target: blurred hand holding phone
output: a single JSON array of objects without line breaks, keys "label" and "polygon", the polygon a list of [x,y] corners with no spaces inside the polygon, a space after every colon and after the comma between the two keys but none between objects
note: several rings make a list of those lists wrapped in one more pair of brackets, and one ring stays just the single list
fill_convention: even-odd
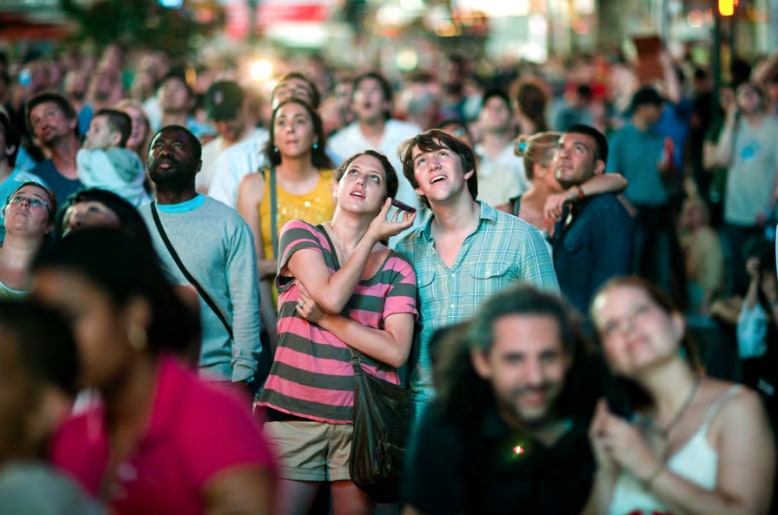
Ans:
[{"label": "blurred hand holding phone", "polygon": [[401,210],[411,212],[409,213],[414,213],[416,212],[416,208],[404,203],[401,201],[395,198],[393,198],[391,202],[392,206],[393,206]]}]

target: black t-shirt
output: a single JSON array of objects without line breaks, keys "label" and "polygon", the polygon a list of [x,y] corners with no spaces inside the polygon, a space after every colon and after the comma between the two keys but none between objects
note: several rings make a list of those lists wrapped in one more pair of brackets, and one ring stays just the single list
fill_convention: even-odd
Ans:
[{"label": "black t-shirt", "polygon": [[410,446],[403,483],[404,500],[421,512],[430,515],[461,514],[483,515],[490,514],[579,514],[588,498],[593,481],[595,465],[587,433],[588,425],[587,421],[573,422],[569,431],[551,448],[529,438],[523,437],[503,422],[494,409],[484,412],[480,433],[471,435],[462,428],[454,425],[445,419],[439,402],[435,401],[427,407]]}]

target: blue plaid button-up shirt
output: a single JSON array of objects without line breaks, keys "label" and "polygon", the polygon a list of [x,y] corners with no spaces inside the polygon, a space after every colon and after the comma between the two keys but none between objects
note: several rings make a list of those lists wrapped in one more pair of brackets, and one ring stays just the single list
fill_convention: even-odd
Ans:
[{"label": "blue plaid button-up shirt", "polygon": [[499,211],[487,204],[479,202],[481,208],[479,225],[475,231],[466,237],[452,267],[446,266],[437,253],[431,231],[432,214],[397,244],[397,250],[409,259],[416,271],[419,317],[415,344],[414,367],[410,372],[410,384],[415,398],[423,403],[433,396],[431,363],[429,348],[430,339],[435,331],[465,320],[472,316],[486,299],[505,288],[520,283],[527,283],[544,290],[559,291],[559,285],[544,237],[535,227],[509,214]]}]

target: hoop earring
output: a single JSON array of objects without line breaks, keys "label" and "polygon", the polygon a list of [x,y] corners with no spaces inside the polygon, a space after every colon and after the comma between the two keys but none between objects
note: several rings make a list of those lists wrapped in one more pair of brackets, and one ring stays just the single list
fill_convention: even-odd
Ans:
[{"label": "hoop earring", "polygon": [[273,147],[273,152],[275,153],[279,153],[279,148],[276,146]]},{"label": "hoop earring", "polygon": [[318,149],[318,142],[314,142],[312,147],[314,151]]}]

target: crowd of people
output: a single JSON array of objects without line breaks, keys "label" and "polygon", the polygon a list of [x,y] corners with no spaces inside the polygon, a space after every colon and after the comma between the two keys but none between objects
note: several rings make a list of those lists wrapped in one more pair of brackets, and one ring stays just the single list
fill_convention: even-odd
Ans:
[{"label": "crowd of people", "polygon": [[[113,44],[100,55],[74,52],[32,57],[3,55],[0,61],[0,480],[0,513],[462,514],[774,513],[778,411],[778,294],[775,237],[778,190],[778,57],[765,58],[714,97],[709,71],[684,56],[661,55],[662,78],[640,85],[629,62],[599,56],[574,56],[564,69],[520,62],[485,78],[463,55],[442,56],[448,66],[391,79],[377,70],[328,70],[320,60],[296,61],[262,87],[243,79],[235,67],[175,64],[161,51],[127,51]],[[414,411],[397,502],[380,503],[351,479],[356,360],[369,375],[409,389]]]}]

